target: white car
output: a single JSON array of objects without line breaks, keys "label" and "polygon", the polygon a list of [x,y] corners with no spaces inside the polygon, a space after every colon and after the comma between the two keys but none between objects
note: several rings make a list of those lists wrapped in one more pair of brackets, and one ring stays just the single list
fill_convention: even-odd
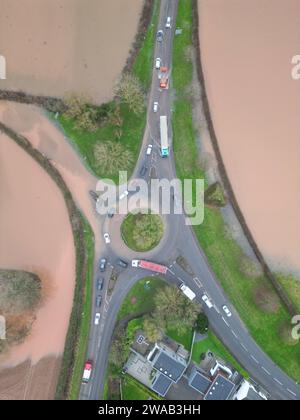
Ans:
[{"label": "white car", "polygon": [[166,28],[171,28],[171,17],[167,17],[166,23],[165,27],[166,25]]},{"label": "white car", "polygon": [[213,307],[213,306],[212,302],[211,302],[206,294],[205,293],[202,297],[203,302],[206,304],[209,309]]},{"label": "white car", "polygon": [[95,315],[94,324],[95,325],[99,325],[101,315],[98,311]]},{"label": "white car", "polygon": [[229,318],[230,316],[231,318],[232,314],[226,305],[222,305],[224,306],[222,308],[225,313]]},{"label": "white car", "polygon": [[153,107],[153,111],[155,114],[158,110],[158,102],[154,102]]},{"label": "white car", "polygon": [[147,156],[151,155],[153,146],[152,144],[149,144],[147,148],[146,153]]},{"label": "white car", "polygon": [[126,196],[128,196],[129,193],[128,190],[125,190],[121,195],[120,193],[119,200],[123,200]]},{"label": "white car", "polygon": [[105,243],[108,244],[111,242],[110,237],[110,235],[108,233],[104,233],[103,237],[104,236]]},{"label": "white car", "polygon": [[156,58],[155,64],[155,68],[158,69],[160,69],[161,65],[161,59],[160,58]]}]

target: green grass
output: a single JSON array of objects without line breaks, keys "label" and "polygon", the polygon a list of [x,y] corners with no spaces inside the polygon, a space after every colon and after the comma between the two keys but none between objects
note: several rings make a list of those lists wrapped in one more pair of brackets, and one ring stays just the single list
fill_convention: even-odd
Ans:
[{"label": "green grass", "polygon": [[190,351],[191,349],[193,335],[193,331],[192,330],[184,332],[186,333],[182,335],[178,334],[178,331],[173,329],[167,329],[166,334],[168,336],[175,341],[184,346],[186,350]]},{"label": "green grass", "polygon": [[88,258],[86,263],[88,264],[86,281],[84,293],[84,297],[83,310],[79,334],[79,342],[76,350],[74,366],[70,382],[70,389],[68,399],[73,400],[77,400],[78,398],[81,382],[82,374],[82,370],[85,362],[86,356],[91,318],[92,298],[93,275],[94,257],[94,235],[87,221],[84,218],[85,241],[85,245]]},{"label": "green grass", "polygon": [[156,291],[163,287],[164,287],[165,283],[160,279],[156,277],[149,277],[139,281],[135,284],[127,295],[119,311],[118,316],[118,320],[122,319],[131,314],[137,312],[145,311],[146,312],[151,312],[154,308],[154,296]]},{"label": "green grass", "polygon": [[146,401],[150,399],[151,398],[152,399],[159,400],[160,399],[156,394],[152,392],[140,383],[138,382],[133,378],[126,374],[122,380],[122,394],[123,400],[142,400]]},{"label": "green grass", "polygon": [[[243,252],[233,238],[228,235],[225,224],[220,211],[216,209],[206,208],[204,224],[195,227],[195,232],[212,268],[230,299],[244,321],[253,337],[266,353],[283,369],[292,377],[300,381],[300,344],[294,345],[287,345],[281,337],[280,330],[283,326],[287,328],[290,322],[290,316],[282,305],[272,313],[265,313],[257,304],[254,297],[255,290],[259,287],[269,287],[269,282],[264,276],[254,278],[242,272],[241,267],[241,261],[243,257]],[[198,151],[192,117],[192,101],[188,91],[192,79],[193,63],[186,53],[192,44],[192,0],[180,0],[178,13],[177,26],[183,28],[183,34],[175,37],[173,63],[173,83],[176,93],[172,122],[173,126],[175,160],[178,177],[182,179],[187,178],[204,178],[204,174],[198,163]],[[289,280],[294,286],[289,286],[290,290],[294,290],[295,280]]]},{"label": "green grass", "polygon": [[142,213],[134,214],[131,213],[126,216],[121,226],[121,231],[122,237],[127,246],[133,250],[139,252],[145,252],[150,250],[156,247],[159,243],[163,236],[164,231],[164,227],[162,219],[159,215],[151,214],[140,214]]},{"label": "green grass", "polygon": [[[76,129],[74,121],[66,118],[62,115],[59,116],[58,121],[62,129],[68,138],[72,141],[74,146],[83,158],[87,166],[93,174],[100,178],[109,178],[118,184],[119,182],[117,170],[114,174],[109,175],[102,170],[95,157],[94,152],[94,147],[97,142],[118,141],[124,146],[130,151],[133,157],[133,162],[123,169],[128,171],[128,177],[130,177],[134,169],[139,153],[146,122],[146,105],[142,114],[137,116],[132,112],[126,104],[121,104],[121,116],[123,120],[122,131],[122,137],[117,141],[114,134],[115,128],[109,121],[102,126],[95,132],[89,132]],[[155,0],[155,4],[152,18],[142,46],[135,60],[132,70],[133,74],[137,76],[145,89],[148,89],[152,72],[152,66],[148,64],[153,61],[154,41],[159,8],[159,1]]]},{"label": "green grass", "polygon": [[218,338],[214,335],[212,331],[209,330],[207,337],[201,341],[194,343],[192,355],[192,360],[196,363],[200,363],[201,359],[201,354],[207,352],[209,349],[215,355],[224,360],[224,362],[228,362],[238,371],[245,377],[248,378],[249,376],[247,372],[241,367],[231,355]]}]

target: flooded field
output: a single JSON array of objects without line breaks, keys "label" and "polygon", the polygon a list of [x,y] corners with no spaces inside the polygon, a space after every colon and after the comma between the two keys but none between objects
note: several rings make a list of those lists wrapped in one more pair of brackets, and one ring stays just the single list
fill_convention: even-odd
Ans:
[{"label": "flooded field", "polygon": [[60,192],[54,183],[41,167],[11,140],[1,134],[0,141],[0,193],[1,197],[0,206],[0,267],[30,271],[39,275],[43,285],[44,302],[39,310],[30,335],[23,344],[13,348],[12,352],[4,361],[4,365],[15,365],[27,359],[31,359],[34,364],[46,355],[59,355],[63,352],[65,339],[72,303],[75,278],[75,253],[72,233],[64,201]]},{"label": "flooded field", "polygon": [[83,92],[89,95],[95,102],[99,103],[109,100],[112,96],[113,86],[123,67],[135,35],[143,2],[139,0],[66,0],[1,0],[0,29],[0,53],[5,56],[7,63],[7,81],[1,81],[1,89],[23,90],[29,93],[56,96],[61,96],[70,91]]},{"label": "flooded field", "polygon": [[199,0],[199,13],[200,45],[206,85],[215,129],[225,164],[237,198],[251,230],[259,246],[274,269],[300,272],[300,120],[299,116],[300,102],[300,81],[293,80],[291,76],[291,60],[293,56],[300,53],[300,2],[296,0],[254,0],[250,2],[238,0]]}]

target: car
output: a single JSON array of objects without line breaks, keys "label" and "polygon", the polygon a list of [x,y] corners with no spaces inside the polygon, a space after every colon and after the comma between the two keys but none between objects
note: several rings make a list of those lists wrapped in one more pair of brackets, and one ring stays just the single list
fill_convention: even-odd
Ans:
[{"label": "car", "polygon": [[109,233],[104,233],[103,238],[104,236],[105,243],[108,244],[111,242]]},{"label": "car", "polygon": [[159,30],[157,33],[156,37],[158,42],[162,42],[163,40],[163,36],[164,34],[162,30]]},{"label": "car", "polygon": [[113,218],[115,213],[115,209],[113,208],[109,209],[109,210],[107,214],[109,218]]},{"label": "car", "polygon": [[101,258],[100,263],[100,271],[103,272],[105,271],[107,262],[106,258]]},{"label": "car", "polygon": [[223,305],[222,308],[225,313],[228,317],[231,317],[232,315],[231,311],[230,311],[226,305]]},{"label": "car", "polygon": [[158,110],[158,104],[159,106],[158,102],[154,102],[153,105],[153,111],[155,114]]},{"label": "car", "polygon": [[146,174],[148,169],[147,166],[144,165],[141,169],[139,173],[142,178],[145,174]]},{"label": "car", "polygon": [[206,294],[203,294],[202,297],[203,302],[206,304],[209,309],[213,307],[213,306],[212,302],[211,302]]},{"label": "car", "polygon": [[171,17],[169,16],[168,18],[167,16],[166,25],[165,24],[166,28],[171,28]]},{"label": "car", "polygon": [[100,292],[102,290],[104,282],[104,278],[103,277],[99,277],[97,283],[97,288]]},{"label": "car", "polygon": [[120,193],[119,200],[123,200],[126,196],[128,196],[129,193],[128,190],[125,190],[121,195]]},{"label": "car", "polygon": [[160,58],[156,58],[155,63],[155,67],[156,69],[160,69],[161,65],[161,59]]},{"label": "car", "polygon": [[127,262],[121,259],[118,260],[118,265],[123,268],[127,268],[128,264]]},{"label": "car", "polygon": [[146,153],[147,156],[151,155],[153,146],[152,144],[149,144],[147,148]]},{"label": "car", "polygon": [[95,314],[94,325],[99,325],[100,320],[101,316],[102,315],[98,312]]},{"label": "car", "polygon": [[99,294],[96,298],[96,306],[99,307],[101,306],[102,300],[102,296],[100,295]]}]

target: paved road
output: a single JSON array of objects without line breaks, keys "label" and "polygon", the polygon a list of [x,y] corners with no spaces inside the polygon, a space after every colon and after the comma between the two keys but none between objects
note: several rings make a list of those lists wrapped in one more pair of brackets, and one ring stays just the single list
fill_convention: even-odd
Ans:
[{"label": "paved road", "polygon": [[[165,264],[170,268],[164,280],[178,286],[183,280],[196,294],[196,299],[200,302],[204,292],[208,294],[213,302],[213,308],[209,309],[204,305],[204,310],[208,317],[212,328],[236,359],[242,364],[252,377],[267,390],[273,399],[300,399],[300,388],[263,353],[250,336],[235,310],[231,307],[229,302],[213,273],[197,241],[191,228],[186,226],[184,216],[170,215],[168,219],[172,233],[165,247],[156,256],[156,261]],[[128,292],[137,281],[150,274],[146,271],[129,267],[120,273],[111,298],[107,298],[106,287],[103,292],[105,296],[101,311],[101,322],[99,326],[91,325],[90,339],[88,351],[88,357],[94,361],[94,368],[91,383],[81,386],[80,399],[102,399],[108,358],[113,329],[115,325],[119,308]],[[159,115],[167,115],[170,122],[171,103],[170,92],[159,90],[157,71],[154,69],[151,90],[149,97],[147,126],[145,132],[142,148],[135,172],[136,177],[144,164],[155,169],[157,177],[171,179],[175,178],[175,171],[173,155],[166,159],[162,159],[159,154]],[[170,32],[164,28],[167,16],[172,16],[174,23],[177,10],[178,0],[162,0],[158,27],[164,29],[165,37],[163,43],[156,43],[155,52],[155,57],[161,57],[164,66],[171,67],[173,40],[175,24]],[[187,260],[195,275],[190,277],[175,261],[178,255],[183,255]],[[112,265],[116,266],[118,257],[115,250],[108,246],[106,255]],[[232,317],[228,318],[221,309],[225,303],[232,311]],[[151,157],[146,157],[145,151],[149,143],[154,144],[153,152]],[[154,101],[159,101],[159,111],[156,115],[152,110]],[[93,307],[93,314],[97,309]],[[94,289],[94,301],[96,293]]]}]

